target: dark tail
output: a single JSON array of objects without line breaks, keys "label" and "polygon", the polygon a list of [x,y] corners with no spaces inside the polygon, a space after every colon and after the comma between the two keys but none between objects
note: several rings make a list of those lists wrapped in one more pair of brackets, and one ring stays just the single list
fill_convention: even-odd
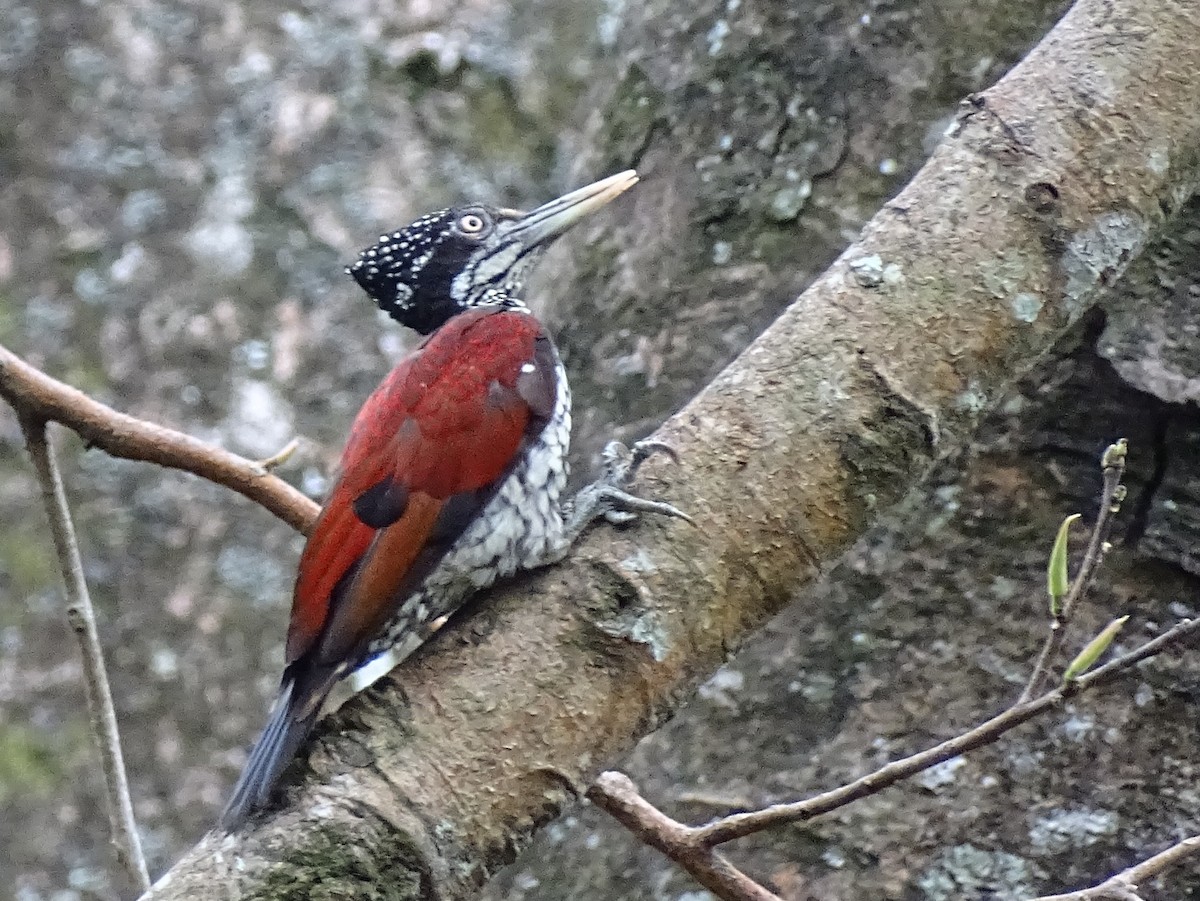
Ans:
[{"label": "dark tail", "polygon": [[286,677],[264,730],[254,747],[219,821],[220,827],[229,833],[241,825],[251,813],[265,803],[276,783],[313,727],[321,707],[320,698],[314,703],[310,693],[296,691],[296,679]]}]

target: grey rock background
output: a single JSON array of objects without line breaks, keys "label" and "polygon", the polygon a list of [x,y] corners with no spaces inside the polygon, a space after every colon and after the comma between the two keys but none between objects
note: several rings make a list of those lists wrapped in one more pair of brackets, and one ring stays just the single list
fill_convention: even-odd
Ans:
[{"label": "grey rock background", "polygon": [[[584,230],[553,256],[543,283],[594,285],[587,298],[544,304],[569,360],[581,414],[577,456],[583,467],[606,436],[645,431],[704,383],[783,307],[918,165],[960,96],[991,84],[1048,27],[1063,4],[871,2],[863,5],[726,0],[687,5],[543,2],[254,4],[149,1],[9,3],[0,9],[0,340],[54,374],[129,412],[174,425],[253,456],[272,452],[294,433],[307,443],[281,474],[318,497],[352,413],[408,339],[365,305],[340,268],[378,230],[464,196],[525,206],[584,179],[637,163],[647,183],[615,212],[634,227]],[[1130,438],[1134,454],[1121,543],[1080,635],[1121,611],[1135,614],[1124,643],[1195,609],[1197,307],[1200,303],[1200,212],[1194,208],[1086,331],[1003,402],[962,478],[936,478],[829,579],[845,617],[813,623],[801,597],[625,763],[650,798],[691,820],[822,788],[977,722],[1014,696],[1040,638],[1044,549],[1063,513],[1092,510],[1098,451],[1117,434]],[[1082,884],[1197,828],[1196,654],[1150,664],[1102,701],[1081,702],[985,751],[828,819],[740,844],[734,856],[786,897],[1001,898]],[[155,874],[211,824],[274,689],[297,537],[250,503],[186,476],[108,459],[64,437],[62,455],[114,681],[138,814]],[[65,625],[53,558],[13,417],[0,421],[0,613],[0,887],[23,899],[118,898],[130,892],[112,862],[73,641]],[[704,899],[697,886],[586,807],[553,826],[488,889],[494,897]],[[696,177],[688,197],[656,196],[654,172],[689,165]],[[1161,897],[1194,897],[1195,873],[1171,879]],[[633,249],[621,243],[649,221],[661,238]]]}]

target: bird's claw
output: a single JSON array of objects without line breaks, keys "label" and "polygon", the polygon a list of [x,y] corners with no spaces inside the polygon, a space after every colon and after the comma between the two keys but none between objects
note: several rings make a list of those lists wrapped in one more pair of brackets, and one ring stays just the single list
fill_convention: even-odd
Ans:
[{"label": "bird's claw", "polygon": [[692,518],[671,504],[645,499],[607,483],[590,486],[594,493],[592,498],[593,510],[592,518],[602,517],[611,524],[622,525],[635,521],[642,513],[666,516],[681,519],[693,524]]},{"label": "bird's claw", "polygon": [[624,490],[635,479],[641,464],[657,453],[662,453],[675,463],[679,464],[679,456],[672,446],[661,441],[646,439],[634,443],[632,449],[617,441],[608,442],[603,452],[604,475],[596,485],[599,510],[597,514],[610,523],[618,525],[627,524],[637,519],[640,514],[646,513],[682,519],[694,524],[692,518],[671,504],[643,499]]},{"label": "bird's claw", "polygon": [[656,453],[661,453],[676,465],[680,465],[680,456],[673,446],[665,442],[652,439],[643,439],[636,442],[633,447],[634,466],[640,466],[641,462],[648,459]]},{"label": "bird's claw", "polygon": [[637,519],[638,514],[627,510],[617,509],[609,509],[602,514],[605,520],[609,523],[615,525],[625,525]]},{"label": "bird's claw", "polygon": [[603,516],[608,522],[619,525],[634,521],[640,514],[645,513],[667,516],[693,522],[691,517],[669,503],[648,500],[610,486],[604,486],[601,490],[601,496],[604,507]]},{"label": "bird's claw", "polygon": [[634,443],[632,449],[618,441],[610,441],[603,450],[604,482],[615,487],[624,487],[634,480],[642,464],[657,453],[661,453],[677,465],[681,462],[679,456],[672,446],[664,442],[651,439],[643,439]]},{"label": "bird's claw", "polygon": [[600,518],[614,525],[625,525],[634,521],[643,513],[673,517],[694,524],[692,518],[674,506],[663,502],[646,500],[624,490],[634,480],[642,463],[657,453],[663,453],[678,464],[678,456],[672,447],[660,441],[645,440],[634,443],[632,449],[617,441],[610,442],[603,451],[603,471],[600,479],[582,489],[570,504],[571,515],[567,527],[567,535],[578,536],[588,523]]}]

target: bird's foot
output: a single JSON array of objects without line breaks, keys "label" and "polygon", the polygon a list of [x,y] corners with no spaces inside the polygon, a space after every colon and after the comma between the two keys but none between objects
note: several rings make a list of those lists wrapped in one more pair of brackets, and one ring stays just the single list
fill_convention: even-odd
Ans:
[{"label": "bird's foot", "polygon": [[572,500],[567,532],[573,538],[582,532],[588,524],[601,517],[613,524],[628,524],[643,513],[662,515],[681,519],[694,524],[690,516],[670,504],[644,499],[625,490],[634,480],[642,463],[656,453],[663,453],[678,464],[678,456],[672,447],[660,441],[644,440],[634,444],[632,449],[616,441],[611,442],[604,448],[602,475],[598,480],[580,490]]}]

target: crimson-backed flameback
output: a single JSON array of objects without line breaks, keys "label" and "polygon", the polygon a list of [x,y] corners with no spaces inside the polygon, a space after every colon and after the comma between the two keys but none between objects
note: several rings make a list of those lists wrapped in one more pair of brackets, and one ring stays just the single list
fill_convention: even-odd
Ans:
[{"label": "crimson-backed flameback", "polygon": [[555,345],[521,298],[525,278],[542,250],[564,231],[635,184],[638,175],[629,170],[582,188],[527,213],[476,204],[435,212],[381,238],[346,270],[392,319],[428,337],[390,372],[356,416],[341,461],[341,470],[302,553],[294,593],[281,686],[273,710],[222,815],[221,826],[232,830],[262,804],[310,731],[331,688],[339,680],[386,650],[402,659],[428,639],[471,594],[516,571],[559,561],[589,523],[599,517],[622,523],[642,511],[687,518],[670,505],[643,500],[623,490],[644,457],[662,446],[646,443],[630,451],[610,444],[605,477],[563,502],[570,428],[570,392]]}]

